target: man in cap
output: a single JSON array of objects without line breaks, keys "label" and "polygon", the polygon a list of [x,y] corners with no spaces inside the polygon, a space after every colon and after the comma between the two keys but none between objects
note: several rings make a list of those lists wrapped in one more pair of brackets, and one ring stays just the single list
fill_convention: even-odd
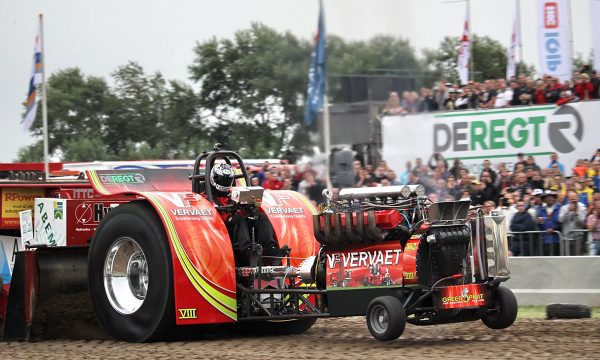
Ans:
[{"label": "man in cap", "polygon": [[576,230],[584,229],[587,211],[586,206],[579,201],[579,196],[576,191],[569,191],[567,194],[567,203],[561,207],[559,217],[559,219],[562,224],[564,238],[569,248],[565,247],[565,251],[570,251],[565,255],[581,255],[576,253],[576,242],[580,241],[582,233],[581,232],[571,233],[571,231]]},{"label": "man in cap", "polygon": [[463,110],[468,108],[469,98],[469,94],[462,89],[458,89],[458,93],[457,98],[455,102],[455,108],[458,109]]},{"label": "man in cap", "polygon": [[547,190],[541,195],[541,201],[546,204],[538,208],[537,217],[537,223],[540,231],[546,231],[544,238],[544,255],[560,255],[559,250],[559,244],[560,240],[559,235],[553,232],[555,231],[560,232],[562,229],[562,225],[559,218],[561,205],[556,202],[557,195],[555,191]]},{"label": "man in cap", "polygon": [[483,205],[486,200],[485,196],[482,190],[483,185],[482,184],[479,180],[474,180],[473,182],[472,180],[473,190],[471,197],[472,205]]},{"label": "man in cap", "polygon": [[443,104],[443,110],[448,111],[454,110],[455,108],[454,101],[455,103],[456,97],[455,89],[451,88],[449,89],[448,90],[448,94]]}]

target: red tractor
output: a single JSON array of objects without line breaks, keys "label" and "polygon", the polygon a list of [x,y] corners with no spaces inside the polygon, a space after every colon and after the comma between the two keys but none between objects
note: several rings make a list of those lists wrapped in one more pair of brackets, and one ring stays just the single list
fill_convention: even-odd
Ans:
[{"label": "red tractor", "polygon": [[344,270],[341,261],[338,264],[339,271],[330,273],[330,278],[329,280],[332,287],[344,287],[353,286],[352,270]]}]

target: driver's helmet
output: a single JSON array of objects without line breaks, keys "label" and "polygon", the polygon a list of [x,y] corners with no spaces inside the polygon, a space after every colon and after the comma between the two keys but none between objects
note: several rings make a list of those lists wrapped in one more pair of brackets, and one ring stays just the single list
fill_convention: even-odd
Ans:
[{"label": "driver's helmet", "polygon": [[220,193],[228,195],[233,184],[234,180],[234,170],[231,165],[223,163],[219,163],[221,164],[216,164],[212,167],[210,175],[210,184]]}]

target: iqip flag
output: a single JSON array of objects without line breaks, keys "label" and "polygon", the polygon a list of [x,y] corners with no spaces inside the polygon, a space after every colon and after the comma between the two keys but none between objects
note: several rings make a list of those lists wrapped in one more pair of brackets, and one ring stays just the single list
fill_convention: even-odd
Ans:
[{"label": "iqip flag", "polygon": [[41,24],[38,24],[37,34],[36,36],[31,78],[30,78],[28,95],[26,105],[26,110],[24,122],[24,132],[27,132],[33,123],[35,119],[37,107],[36,97],[37,91],[37,84],[42,83],[42,71],[41,30]]},{"label": "iqip flag", "polygon": [[567,0],[538,0],[538,50],[540,57],[540,73],[547,74],[559,78],[561,83],[571,78],[572,72],[569,38],[568,13],[568,4]]},{"label": "iqip flag", "polygon": [[506,77],[507,80],[516,75],[516,54],[517,48],[520,42],[519,25],[519,15],[518,0],[515,0],[515,10],[511,37],[509,49]]},{"label": "iqip flag", "polygon": [[461,42],[457,64],[457,72],[458,72],[461,84],[468,84],[469,71],[470,51],[469,19],[468,6],[465,17],[463,34]]},{"label": "iqip flag", "polygon": [[315,40],[315,47],[312,56],[312,61],[309,73],[309,81],[307,94],[305,120],[306,125],[310,125],[323,105],[323,98],[326,93],[326,75],[327,71],[326,62],[326,40],[324,20],[324,13],[322,4],[321,2],[318,24],[318,31]]}]

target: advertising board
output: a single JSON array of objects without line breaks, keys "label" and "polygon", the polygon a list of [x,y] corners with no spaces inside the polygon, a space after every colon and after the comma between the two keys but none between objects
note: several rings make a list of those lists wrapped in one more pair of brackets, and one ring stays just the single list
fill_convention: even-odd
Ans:
[{"label": "advertising board", "polygon": [[599,146],[597,140],[600,136],[600,128],[597,124],[597,115],[600,111],[600,101],[595,100],[568,104],[561,106],[549,105],[512,108],[497,110],[477,110],[431,113],[402,116],[387,116],[382,118],[383,159],[398,173],[404,171],[406,162],[411,161],[414,167],[415,158],[422,158],[425,165],[432,154],[440,153],[447,159],[450,167],[454,158],[459,157],[471,173],[480,173],[484,159],[490,160],[495,166],[502,161],[511,170],[520,152],[533,156],[539,167],[548,167],[551,153],[556,152],[561,163],[568,169],[574,167],[577,159],[590,158]]},{"label": "advertising board", "polygon": [[44,197],[45,193],[45,189],[41,188],[15,188],[7,187],[2,189],[0,205],[1,211],[0,215],[1,221],[0,226],[8,228],[12,228],[19,229],[19,212],[27,210],[32,210],[34,206],[34,202],[36,198]]}]

